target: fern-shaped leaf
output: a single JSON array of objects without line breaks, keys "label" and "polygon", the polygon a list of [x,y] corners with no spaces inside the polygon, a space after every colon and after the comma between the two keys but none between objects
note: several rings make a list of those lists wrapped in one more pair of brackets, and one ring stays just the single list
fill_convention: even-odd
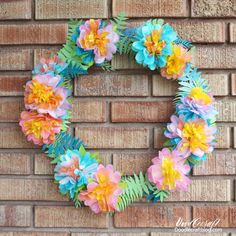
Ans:
[{"label": "fern-shaped leaf", "polygon": [[111,62],[105,61],[103,63],[98,65],[99,66],[105,71],[110,72],[115,70],[112,68]]},{"label": "fern-shaped leaf", "polygon": [[54,159],[52,162],[55,164],[58,162],[60,155],[62,155],[69,149],[73,150],[74,149],[79,149],[81,146],[82,144],[84,147],[83,141],[74,137],[69,134],[65,132],[62,132],[58,134],[55,141],[51,144],[45,144],[43,147],[43,151],[50,157]]},{"label": "fern-shaped leaf", "polygon": [[135,201],[136,201],[144,196],[149,194],[148,182],[149,182],[146,177],[145,179],[141,171],[139,175],[136,175],[127,177],[123,177],[122,181],[124,182],[126,186],[123,191],[118,202],[118,209],[121,210],[122,210]]},{"label": "fern-shaped leaf", "polygon": [[126,16],[124,12],[122,12],[117,15],[119,16],[114,17],[113,20],[111,20],[113,26],[115,30],[116,31],[117,31],[119,35],[123,35],[123,34],[122,30],[123,32],[127,27],[127,22],[128,18]]}]

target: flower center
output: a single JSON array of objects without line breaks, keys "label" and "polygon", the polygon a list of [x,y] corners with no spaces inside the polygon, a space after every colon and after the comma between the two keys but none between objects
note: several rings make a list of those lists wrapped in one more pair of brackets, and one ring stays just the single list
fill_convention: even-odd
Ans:
[{"label": "flower center", "polygon": [[25,125],[27,128],[27,135],[33,133],[36,138],[40,138],[41,136],[41,131],[43,127],[43,123],[40,121],[27,121],[25,124]]},{"label": "flower center", "polygon": [[198,87],[196,87],[192,89],[190,93],[190,97],[194,98],[197,101],[203,101],[201,102],[205,105],[210,105],[208,104],[212,103],[212,99],[208,94],[204,92],[202,88]]},{"label": "flower center", "polygon": [[80,169],[79,162],[78,158],[74,157],[76,158],[72,158],[71,161],[71,165],[69,166],[62,166],[60,169],[61,172],[65,173],[69,176],[73,178],[74,180],[78,180],[80,177],[79,175],[75,173],[75,170]]},{"label": "flower center", "polygon": [[48,86],[39,82],[35,79],[34,80],[33,78],[32,83],[30,86],[30,93],[26,97],[27,103],[31,104],[33,103],[38,104],[40,108],[50,108],[48,107],[54,108],[58,107],[62,98],[60,95],[56,94],[53,92],[53,88],[52,86]]},{"label": "flower center", "polygon": [[182,131],[183,139],[184,137],[185,141],[182,148],[189,147],[192,153],[194,151],[198,148],[205,151],[208,148],[206,143],[207,141],[207,136],[205,132],[204,124],[201,122],[202,123],[192,122],[188,122],[186,123],[185,123]]},{"label": "flower center", "polygon": [[94,189],[92,194],[94,195],[97,200],[99,205],[103,212],[104,211],[109,211],[107,203],[107,199],[111,196],[117,187],[117,184],[115,183],[110,182],[108,177],[106,175],[102,174],[98,174],[97,179],[98,177],[98,186]]},{"label": "flower center", "polygon": [[39,139],[47,135],[47,131],[49,135],[55,131],[52,131],[51,128],[60,124],[59,120],[52,119],[48,119],[51,117],[43,116],[45,117],[38,117],[30,119],[26,121],[25,120],[26,135],[32,135],[32,134],[38,139]]},{"label": "flower center", "polygon": [[161,31],[159,30],[153,30],[151,34],[151,35],[146,36],[146,40],[145,40],[144,44],[146,47],[148,52],[152,54],[153,55],[160,55],[162,50],[163,49],[165,45],[165,41],[161,40],[163,41],[160,40],[161,35]]},{"label": "flower center", "polygon": [[88,49],[93,49],[97,48],[101,56],[105,56],[107,51],[107,43],[111,42],[110,41],[107,37],[107,35],[110,33],[106,32],[99,32],[99,26],[98,22],[94,20],[90,20],[90,31],[87,32],[84,37],[80,42],[83,48]]},{"label": "flower center", "polygon": [[171,75],[173,74],[177,74],[181,69],[184,64],[185,66],[185,59],[182,55],[181,57],[181,48],[177,46],[174,46],[172,55],[167,58],[167,66],[166,64],[167,70],[167,74]]},{"label": "flower center", "polygon": [[166,186],[169,186],[169,190],[170,190],[174,189],[176,184],[176,180],[179,180],[181,177],[181,173],[180,175],[179,171],[174,168],[174,163],[171,159],[170,157],[166,157],[162,162],[162,174],[164,179],[162,185],[162,187],[164,190]]}]

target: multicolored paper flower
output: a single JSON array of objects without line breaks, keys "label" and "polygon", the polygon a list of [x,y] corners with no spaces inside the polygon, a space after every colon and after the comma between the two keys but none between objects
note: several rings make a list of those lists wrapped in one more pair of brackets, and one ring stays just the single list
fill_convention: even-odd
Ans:
[{"label": "multicolored paper flower", "polygon": [[79,196],[79,200],[84,202],[85,205],[90,207],[92,211],[96,213],[103,212],[110,212],[115,210],[119,210],[117,208],[118,199],[122,191],[121,186],[120,188],[119,183],[121,179],[121,175],[119,172],[115,171],[114,170],[112,165],[107,165],[107,167],[102,166],[104,165],[99,165],[97,172],[95,175],[95,180],[87,185],[87,191],[84,191],[80,192]]},{"label": "multicolored paper flower", "polygon": [[174,139],[174,141],[177,145],[176,149],[184,156],[187,157],[192,154],[198,157],[202,157],[205,153],[209,153],[213,151],[215,144],[215,139],[214,135],[215,135],[217,130],[215,125],[208,125],[206,121],[202,120],[203,119],[190,120],[186,122],[183,116],[178,117],[172,114],[171,119],[171,123],[167,125],[167,129],[165,132],[165,136],[169,138]]},{"label": "multicolored paper flower", "polygon": [[201,118],[205,120],[209,119],[214,121],[217,112],[214,107],[214,99],[211,93],[207,93],[200,87],[194,87],[190,92],[188,96],[186,96],[182,97],[180,102],[178,106],[177,107],[177,113],[180,115],[184,115],[185,119],[186,120],[198,118]]},{"label": "multicolored paper flower", "polygon": [[116,44],[119,40],[119,36],[118,35],[113,29],[112,25],[107,23],[106,27],[100,19],[98,20],[91,19],[89,20],[88,20],[83,24],[79,27],[79,35],[76,40],[76,43],[78,47],[77,54],[83,54],[83,51],[88,52],[90,53],[86,55],[86,61],[88,62],[92,59],[91,56],[95,57],[94,58],[95,63],[100,64],[104,62],[105,60],[109,61],[111,60],[113,55],[116,51],[117,50],[116,45]]},{"label": "multicolored paper flower", "polygon": [[35,111],[23,111],[21,114],[21,118],[20,123],[19,123],[22,128],[23,133],[27,136],[27,140],[29,141],[33,141],[34,143],[38,145],[49,144],[53,143],[57,135],[61,130],[63,120],[54,118],[47,114],[39,114]]},{"label": "multicolored paper flower", "polygon": [[66,88],[62,86],[59,86],[61,79],[60,75],[54,76],[50,74],[46,74],[44,75],[40,75],[34,76],[32,80],[27,82],[24,95],[24,100],[26,109],[39,111],[37,113],[46,113],[50,114],[53,118],[60,118],[66,115],[71,106],[68,102],[66,98],[70,95],[70,91]]},{"label": "multicolored paper flower", "polygon": [[73,199],[77,190],[83,189],[88,182],[90,178],[93,178],[94,174],[97,170],[98,164],[97,160],[91,156],[89,152],[86,152],[84,148],[81,146],[80,150],[67,150],[65,154],[60,156],[60,160],[56,166],[54,170],[55,174],[55,180],[58,181],[60,191],[63,195],[69,193],[71,199]]},{"label": "multicolored paper flower", "polygon": [[171,53],[171,55],[167,57],[167,62],[165,67],[161,69],[161,75],[166,78],[169,79],[176,79],[180,78],[183,74],[187,63],[191,62],[191,55],[189,51],[188,53],[188,50],[179,45],[173,45],[172,55]]},{"label": "multicolored paper flower", "polygon": [[136,36],[136,40],[132,46],[133,51],[137,52],[135,58],[138,64],[143,64],[141,65],[148,66],[151,70],[155,70],[157,68],[163,68],[166,64],[168,56],[172,55],[173,41],[177,39],[177,34],[169,24],[163,24],[163,20],[150,20],[145,22],[143,26],[137,29]]},{"label": "multicolored paper flower", "polygon": [[36,65],[34,70],[32,73],[35,75],[41,75],[50,73],[54,75],[59,74],[66,69],[68,65],[59,59],[57,55],[55,55],[51,57],[46,59],[47,58],[41,58],[40,63]]},{"label": "multicolored paper flower", "polygon": [[158,157],[155,157],[152,161],[153,165],[150,166],[147,172],[149,181],[155,184],[158,189],[163,190],[187,190],[187,188],[191,181],[190,180],[186,175],[187,174],[188,174],[190,170],[190,166],[186,164],[185,163],[186,160],[181,153],[176,150],[172,151],[171,151],[167,148],[163,148],[159,153]]}]

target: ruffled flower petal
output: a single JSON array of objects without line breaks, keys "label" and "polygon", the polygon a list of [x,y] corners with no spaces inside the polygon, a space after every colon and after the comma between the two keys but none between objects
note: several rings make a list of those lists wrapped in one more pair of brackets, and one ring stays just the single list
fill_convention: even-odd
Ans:
[{"label": "ruffled flower petal", "polygon": [[153,161],[153,165],[150,166],[147,172],[149,181],[155,184],[158,189],[163,190],[172,190],[170,191],[179,190],[186,190],[190,182],[189,178],[185,176],[185,175],[189,173],[190,169],[189,165],[185,164],[185,158],[181,153],[176,150],[172,151],[166,148],[164,148],[159,152],[159,156],[154,158]]},{"label": "ruffled flower petal", "polygon": [[90,209],[96,213],[103,212],[111,212],[117,210],[117,205],[118,199],[122,191],[121,187],[119,185],[120,179],[121,181],[121,176],[119,172],[114,171],[113,166],[111,165],[107,165],[107,167],[102,166],[104,165],[99,165],[97,172],[96,171],[94,182],[89,183],[87,186],[87,190],[85,191],[80,192],[79,197],[78,197],[80,201],[84,201],[85,205],[90,207]]}]

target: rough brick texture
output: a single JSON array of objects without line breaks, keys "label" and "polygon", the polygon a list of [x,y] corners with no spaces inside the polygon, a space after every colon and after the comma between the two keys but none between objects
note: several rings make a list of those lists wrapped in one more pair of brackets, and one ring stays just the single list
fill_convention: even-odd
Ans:
[{"label": "rough brick texture", "polygon": [[67,34],[67,25],[65,24],[36,24],[18,25],[9,24],[5,25],[1,25],[0,28],[0,44],[6,45],[23,44],[60,44],[65,43],[66,38]]},{"label": "rough brick texture", "polygon": [[31,70],[32,68],[32,59],[31,61],[32,51],[29,49],[15,49],[11,48],[9,49],[1,48],[0,51],[0,71],[3,70],[9,71],[14,70]]},{"label": "rough brick texture", "polygon": [[108,219],[107,215],[103,214],[104,215],[96,215],[91,212],[88,208],[85,208],[77,209],[73,207],[48,207],[38,206],[35,210],[35,226],[38,227],[82,227],[101,228],[107,228],[108,226]]},{"label": "rough brick texture", "polygon": [[28,81],[32,78],[31,77],[30,75],[22,75],[18,74],[20,75],[1,75],[0,78],[0,96],[16,96],[23,95],[24,91],[24,87],[23,87],[26,83]]},{"label": "rough brick texture", "polygon": [[0,14],[0,19],[3,20],[20,19],[24,19],[26,20],[31,19],[32,15],[31,8],[31,0],[13,0],[9,1],[1,1]]},{"label": "rough brick texture", "polygon": [[0,208],[0,226],[9,227],[13,226],[20,227],[26,227],[31,225],[32,211],[32,207],[28,206],[15,206],[5,205],[1,205]]},{"label": "rough brick texture", "polygon": [[60,19],[83,18],[106,18],[108,15],[108,1],[106,0],[69,0],[65,1],[55,0],[36,0],[35,3],[35,16],[37,20],[40,19]]},{"label": "rough brick texture", "polygon": [[233,0],[216,0],[212,1],[198,0],[191,0],[192,2],[192,16],[195,17],[208,17],[206,18],[213,17],[234,17],[236,16],[235,1]]},{"label": "rough brick texture", "polygon": [[128,148],[126,149],[135,148],[148,148],[149,146],[149,133],[150,133],[149,129],[145,128],[114,128],[110,127],[98,128],[97,127],[91,128],[87,128],[83,127],[83,128],[78,127],[77,129],[76,127],[76,135],[82,138],[89,148]]},{"label": "rough brick texture", "polygon": [[188,16],[187,1],[185,0],[149,0],[145,1],[139,0],[134,1],[130,0],[113,0],[113,14],[114,16],[123,11],[124,12],[130,17],[167,17],[165,16],[172,17],[184,17]]},{"label": "rough brick texture", "polygon": [[195,206],[193,209],[193,217],[200,217],[204,220],[209,220],[207,221],[214,220],[217,218],[221,220],[218,226],[223,228],[224,227],[236,228],[236,220],[235,216],[236,212],[236,207],[234,206],[216,206],[212,205],[214,206],[205,206],[199,207]]},{"label": "rough brick texture", "polygon": [[187,207],[181,207],[173,206],[175,207],[159,206],[141,206],[139,207],[135,206],[131,206],[126,209],[126,211],[118,213],[115,214],[114,223],[116,227],[120,227],[124,228],[127,227],[131,228],[148,227],[174,227],[175,225],[176,220],[180,217],[186,220],[190,220],[190,209]]},{"label": "rough brick texture", "polygon": [[[0,236],[202,236],[204,233],[174,233],[175,225],[180,216],[185,222],[198,218],[210,221],[219,218],[223,232],[210,234],[214,236],[236,236],[236,103],[236,0],[230,0],[60,0],[0,0]],[[48,57],[58,51],[66,40],[68,19],[110,18],[123,10],[129,16],[129,27],[138,26],[149,18],[163,18],[175,28],[181,38],[191,41],[197,47],[193,58],[196,65],[202,69],[202,77],[208,81],[212,92],[216,97],[216,106],[218,110],[217,121],[219,129],[217,146],[213,154],[208,156],[207,160],[194,167],[190,174],[192,183],[186,192],[173,192],[166,202],[153,205],[141,199],[123,212],[112,215],[95,215],[87,208],[76,209],[66,196],[61,195],[57,186],[53,183],[54,165],[50,164],[51,160],[36,146],[28,142],[22,133],[18,124],[20,112],[24,109],[23,102],[24,84],[31,79],[31,70],[39,62],[41,57]],[[118,171],[125,175],[138,174],[141,170],[144,174],[151,163],[152,158],[156,156],[166,140],[163,134],[163,129],[173,111],[172,100],[177,90],[177,82],[161,78],[158,71],[151,71],[142,67],[126,56],[116,54],[111,63],[115,70],[109,73],[98,69],[89,69],[89,74],[74,78],[73,85],[72,114],[70,132],[82,138],[91,152],[99,152],[101,161],[105,164],[112,163]]]}]

